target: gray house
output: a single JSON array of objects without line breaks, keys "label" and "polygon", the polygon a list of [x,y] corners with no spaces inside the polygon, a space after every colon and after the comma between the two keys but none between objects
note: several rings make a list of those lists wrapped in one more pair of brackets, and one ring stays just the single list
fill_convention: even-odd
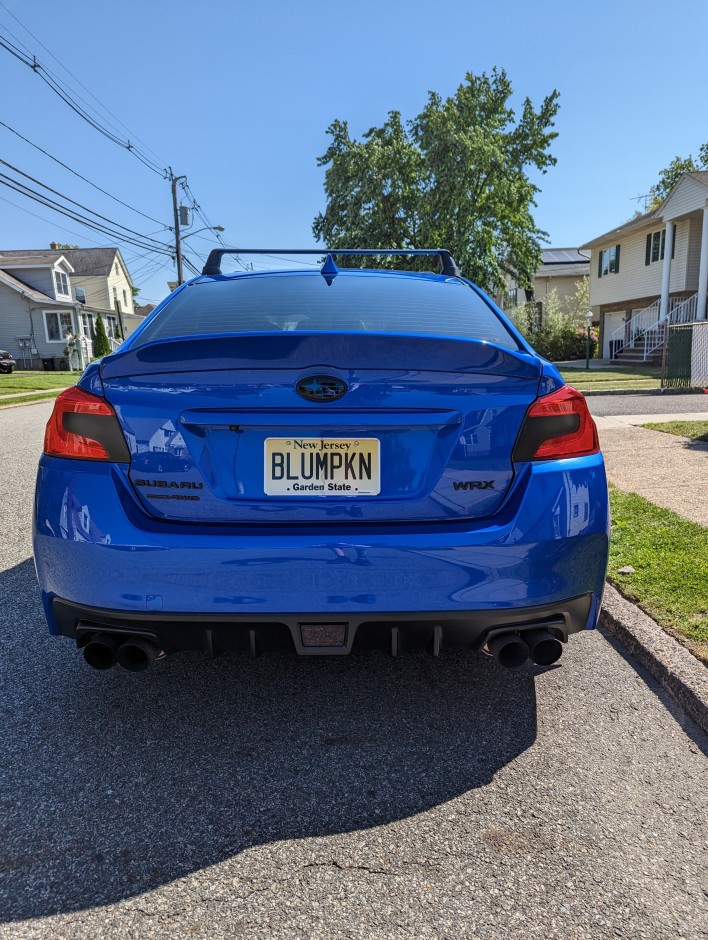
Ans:
[{"label": "gray house", "polygon": [[75,365],[83,365],[92,354],[97,314],[101,314],[111,345],[115,348],[144,318],[133,311],[132,280],[118,248],[61,249],[54,242],[49,250],[0,250],[0,348],[9,350],[15,357],[20,368],[49,369],[68,367],[65,350],[70,336],[78,352],[73,356]]}]

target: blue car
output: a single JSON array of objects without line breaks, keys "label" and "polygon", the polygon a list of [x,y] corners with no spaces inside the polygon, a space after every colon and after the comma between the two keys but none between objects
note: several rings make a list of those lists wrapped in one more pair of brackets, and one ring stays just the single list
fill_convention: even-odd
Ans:
[{"label": "blue car", "polygon": [[328,252],[323,268],[222,275],[220,250],[212,252],[203,275],[180,287],[112,354],[89,366],[76,386],[59,395],[47,427],[37,481],[34,524],[35,562],[49,631],[75,640],[89,665],[143,670],[159,657],[183,651],[262,653],[286,647],[301,655],[344,654],[370,647],[391,652],[459,647],[488,651],[505,667],[556,662],[571,634],[597,626],[610,543],[607,483],[595,426],[582,395],[566,385],[556,368],[539,356],[480,288],[462,278],[448,251],[426,251],[442,260],[441,274],[341,267],[351,251]]}]

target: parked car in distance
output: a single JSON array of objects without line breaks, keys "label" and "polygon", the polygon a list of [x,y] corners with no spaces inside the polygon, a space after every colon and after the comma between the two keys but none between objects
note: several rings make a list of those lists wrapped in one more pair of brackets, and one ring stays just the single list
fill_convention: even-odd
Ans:
[{"label": "parked car in distance", "polygon": [[462,277],[447,251],[420,251],[443,262],[440,274],[344,267],[341,260],[355,254],[400,255],[415,252],[328,252],[322,268],[222,275],[217,249],[201,275],[173,292],[116,352],[89,366],[77,385],[59,394],[47,428],[37,481],[34,524],[35,564],[50,633],[74,639],[92,667],[143,670],[160,656],[186,651],[261,653],[286,647],[302,655],[339,655],[374,647],[395,655],[402,650],[460,647],[489,651],[503,667],[555,663],[572,634],[596,626],[603,592],[609,545],[608,492],[596,429],[582,395],[566,385],[554,365],[540,358],[484,292]]},{"label": "parked car in distance", "polygon": [[7,350],[0,350],[0,373],[9,374],[13,372],[16,365],[16,361]]}]

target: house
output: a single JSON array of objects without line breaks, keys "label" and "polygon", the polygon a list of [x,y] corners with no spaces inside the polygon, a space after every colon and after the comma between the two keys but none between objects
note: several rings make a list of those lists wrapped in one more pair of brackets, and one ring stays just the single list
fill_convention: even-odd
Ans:
[{"label": "house", "polygon": [[144,318],[133,311],[132,280],[118,248],[64,249],[53,243],[49,250],[0,250],[0,347],[11,351],[20,366],[27,368],[45,368],[66,367],[65,351],[69,334],[80,337],[79,366],[91,355],[97,314],[101,314],[111,345],[118,346],[121,336],[128,336]]},{"label": "house", "polygon": [[585,243],[581,248],[591,253],[590,305],[600,325],[600,349],[602,357],[641,362],[660,361],[667,325],[705,319],[708,278],[708,171],[684,173],[659,207]]},{"label": "house", "polygon": [[555,290],[560,303],[564,304],[575,297],[579,284],[590,272],[590,254],[583,254],[576,248],[551,248],[542,250],[541,257],[541,264],[534,277],[532,290],[521,288],[512,276],[507,275],[507,289],[502,301],[503,310],[508,310],[527,303],[535,303],[539,317],[539,322],[543,322],[543,317],[550,292]]}]

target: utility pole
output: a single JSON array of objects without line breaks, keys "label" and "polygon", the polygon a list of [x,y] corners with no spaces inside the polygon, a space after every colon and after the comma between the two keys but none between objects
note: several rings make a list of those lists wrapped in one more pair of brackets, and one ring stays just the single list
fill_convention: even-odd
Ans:
[{"label": "utility pole", "polygon": [[183,284],[183,274],[181,244],[178,203],[177,194],[177,182],[181,179],[186,179],[186,176],[175,176],[170,172],[174,217],[177,276],[178,285]]}]

